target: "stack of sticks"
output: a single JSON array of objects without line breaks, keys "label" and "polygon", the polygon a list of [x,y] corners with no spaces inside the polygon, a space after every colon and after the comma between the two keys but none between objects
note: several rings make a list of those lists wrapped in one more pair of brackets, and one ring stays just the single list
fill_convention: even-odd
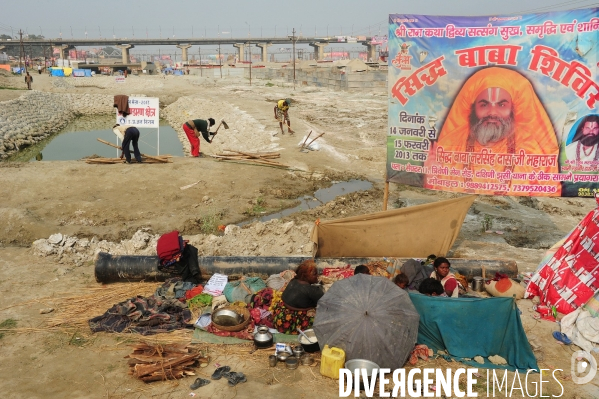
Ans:
[{"label": "stack of sticks", "polygon": [[145,382],[159,381],[180,379],[187,375],[195,375],[193,368],[200,364],[209,364],[209,358],[203,357],[201,353],[191,353],[185,344],[173,344],[161,346],[161,345],[152,346],[145,343],[141,343],[133,346],[134,350],[128,357],[129,374]]},{"label": "stack of sticks", "polygon": [[225,149],[226,153],[222,153],[210,156],[219,160],[226,160],[241,161],[268,166],[286,168],[290,166],[271,160],[273,159],[280,158],[280,153],[273,152],[263,153],[251,153]]},{"label": "stack of sticks", "polygon": [[[142,154],[142,163],[152,164],[171,163],[173,162],[169,159],[173,156],[167,155],[155,156],[149,157],[146,155]],[[112,164],[123,163],[125,159],[117,158],[105,158],[100,157],[96,158],[88,158],[84,161],[89,164]],[[132,164],[136,162],[135,160],[132,160]]]},{"label": "stack of sticks", "polygon": [[[143,163],[153,164],[166,163],[171,163],[172,156],[170,155],[150,156],[142,153],[141,155]],[[100,157],[96,158],[90,158],[86,159],[86,163],[91,164],[111,164],[122,163],[124,159],[118,158],[105,158]],[[97,140],[102,143],[121,150],[121,147],[98,138]]]}]

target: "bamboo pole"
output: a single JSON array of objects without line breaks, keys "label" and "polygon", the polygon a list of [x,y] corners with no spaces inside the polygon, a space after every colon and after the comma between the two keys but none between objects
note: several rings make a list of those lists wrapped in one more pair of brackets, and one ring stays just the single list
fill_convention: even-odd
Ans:
[{"label": "bamboo pole", "polygon": [[312,144],[312,143],[325,134],[324,132],[322,133],[312,140],[305,146],[308,147]]},{"label": "bamboo pole", "polygon": [[[160,162],[165,163],[166,163],[169,161],[167,160],[162,159],[164,158],[150,156],[145,154],[141,153],[141,157],[142,156],[149,159],[153,159]],[[97,138],[98,141],[115,148],[122,150],[121,146],[116,145],[103,140],[99,138]]]},{"label": "bamboo pole", "polygon": [[383,211],[385,211],[387,210],[387,206],[389,193],[389,183],[387,180],[385,183],[384,193],[383,204]]},{"label": "bamboo pole", "polygon": [[304,141],[300,147],[300,152],[303,149],[307,141],[312,133],[312,130],[311,130]]}]

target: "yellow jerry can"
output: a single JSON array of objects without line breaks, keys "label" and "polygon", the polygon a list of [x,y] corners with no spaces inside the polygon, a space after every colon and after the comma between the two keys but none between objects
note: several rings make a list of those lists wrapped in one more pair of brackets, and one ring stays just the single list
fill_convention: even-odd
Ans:
[{"label": "yellow jerry can", "polygon": [[320,373],[324,376],[335,379],[339,379],[339,370],[344,368],[345,360],[345,352],[341,349],[334,347],[330,348],[326,344],[323,350],[322,349],[321,358]]}]

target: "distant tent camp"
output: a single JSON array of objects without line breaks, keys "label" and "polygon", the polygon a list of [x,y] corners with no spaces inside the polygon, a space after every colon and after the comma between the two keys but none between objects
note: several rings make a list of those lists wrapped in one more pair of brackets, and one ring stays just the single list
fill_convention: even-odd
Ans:
[{"label": "distant tent camp", "polygon": [[[568,314],[585,304],[599,289],[599,207],[587,215],[569,235],[551,258],[535,272],[528,285],[525,294],[525,298],[531,298],[538,295],[542,305],[555,306],[560,313]],[[599,204],[599,199],[595,198]]]}]

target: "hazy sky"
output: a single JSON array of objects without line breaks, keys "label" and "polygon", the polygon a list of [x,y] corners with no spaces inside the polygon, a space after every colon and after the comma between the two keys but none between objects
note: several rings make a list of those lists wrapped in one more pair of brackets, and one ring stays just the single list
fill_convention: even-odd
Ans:
[{"label": "hazy sky", "polygon": [[386,34],[386,25],[389,13],[441,15],[491,15],[539,12],[599,6],[599,1],[577,0],[362,0],[296,0],[292,1],[238,0],[195,1],[187,0],[131,0],[127,1],[105,0],[101,1],[79,0],[24,0],[14,1],[3,0],[0,9],[0,34],[16,35],[19,29],[35,35],[43,34],[46,38],[64,37],[85,38],[86,29],[89,38],[124,37],[193,37],[206,37],[216,37],[219,32],[224,36],[244,37],[250,33],[253,38],[290,34],[293,28],[305,36],[348,35]]}]

